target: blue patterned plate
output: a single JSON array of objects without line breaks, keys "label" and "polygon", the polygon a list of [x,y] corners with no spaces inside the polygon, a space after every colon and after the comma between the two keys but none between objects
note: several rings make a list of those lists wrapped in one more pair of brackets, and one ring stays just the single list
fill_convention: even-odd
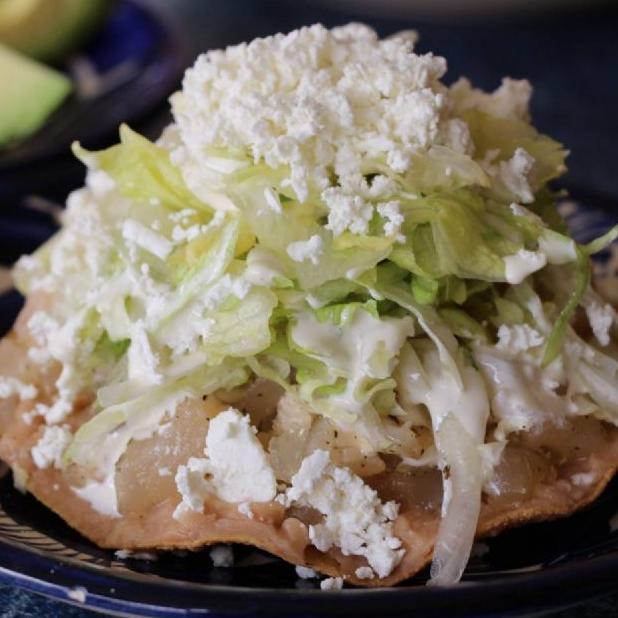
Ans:
[{"label": "blue patterned plate", "polygon": [[70,144],[78,139],[88,148],[97,149],[116,143],[119,125],[124,122],[143,130],[153,125],[151,132],[155,136],[169,120],[169,113],[165,106],[167,97],[178,87],[184,70],[191,60],[182,34],[174,29],[165,15],[150,4],[137,0],[118,0],[103,27],[78,54],[66,61],[62,68],[72,74],[75,91],[35,135],[0,149],[0,202],[2,208],[19,206],[24,198],[34,194],[61,201],[69,189],[81,184],[84,172],[82,164],[71,155]]},{"label": "blue patterned plate", "polygon": [[[241,546],[234,546],[235,564],[234,568],[214,568],[208,551],[163,553],[155,558],[118,560],[113,552],[101,550],[83,538],[32,497],[15,491],[7,468],[0,468],[0,582],[119,616],[153,616],[168,617],[188,615],[251,616],[373,616],[387,612],[391,616],[534,616],[615,590],[618,561],[618,479],[613,481],[601,497],[590,507],[566,519],[524,526],[483,542],[482,551],[472,558],[462,584],[448,589],[425,588],[426,572],[391,589],[320,591],[317,583],[298,579],[292,566],[259,551]],[[9,264],[20,251],[30,251],[54,230],[44,215],[26,218],[23,213],[0,219],[0,259]],[[618,220],[618,215],[603,208],[583,208],[570,200],[560,206],[579,240],[586,241],[605,230]],[[8,329],[21,303],[16,293],[8,291],[0,296],[0,329]],[[600,257],[607,262],[610,251]]]}]

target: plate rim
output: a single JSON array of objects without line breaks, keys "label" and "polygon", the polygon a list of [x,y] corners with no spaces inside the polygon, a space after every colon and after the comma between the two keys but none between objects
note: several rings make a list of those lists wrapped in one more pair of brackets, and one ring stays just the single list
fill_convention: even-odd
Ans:
[{"label": "plate rim", "polygon": [[[190,582],[143,573],[129,569],[114,571],[109,567],[85,562],[67,556],[57,556],[17,541],[0,536],[0,583],[10,585],[77,606],[123,616],[158,616],[165,618],[188,614],[197,616],[221,612],[225,615],[258,615],[261,604],[266,603],[270,614],[306,615],[305,602],[319,607],[320,615],[339,615],[343,605],[347,605],[347,613],[362,615],[363,605],[370,602],[372,610],[379,603],[393,611],[410,609],[414,612],[447,611],[464,601],[468,607],[451,615],[465,615],[488,616],[512,607],[523,613],[527,611],[553,611],[610,593],[615,586],[615,573],[618,566],[618,550],[611,550],[597,556],[549,566],[532,571],[462,582],[452,586],[438,588],[422,585],[375,588],[351,588],[338,591],[325,591],[318,589],[285,589]],[[41,563],[36,575],[7,566],[5,557],[11,557],[21,563],[34,559]],[[142,600],[130,599],[113,585],[140,585]],[[85,603],[72,602],[68,595],[69,590],[81,587],[87,590]],[[509,605],[514,586],[518,588],[526,604]],[[168,593],[169,603],[157,600],[158,593]],[[555,602],[548,610],[549,601]]]}]

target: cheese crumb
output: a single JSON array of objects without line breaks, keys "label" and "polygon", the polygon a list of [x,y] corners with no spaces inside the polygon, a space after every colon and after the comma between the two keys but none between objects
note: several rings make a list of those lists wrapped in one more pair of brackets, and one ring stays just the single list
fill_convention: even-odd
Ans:
[{"label": "cheese crumb", "polygon": [[251,283],[242,277],[233,277],[229,274],[225,274],[205,293],[200,297],[200,301],[205,310],[212,311],[216,309],[222,302],[230,296],[235,296],[241,300],[246,297],[251,288]]},{"label": "cheese crumb", "polygon": [[234,566],[234,557],[232,548],[228,545],[214,545],[209,552],[214,567],[223,567],[225,568]]},{"label": "cheese crumb", "polygon": [[320,582],[320,588],[323,590],[329,591],[342,590],[344,581],[342,577],[334,577],[325,579]]},{"label": "cheese crumb", "polygon": [[523,203],[530,203],[534,201],[534,193],[530,184],[530,175],[533,169],[535,159],[526,151],[522,148],[517,148],[510,160],[499,162],[498,171],[499,178],[507,189]]},{"label": "cheese crumb", "polygon": [[292,479],[292,485],[281,499],[288,505],[297,504],[314,508],[324,516],[323,522],[309,526],[309,538],[318,550],[327,551],[334,546],[339,547],[344,555],[364,556],[373,570],[381,577],[389,575],[404,555],[400,539],[393,536],[393,520],[397,517],[398,507],[394,502],[383,504],[375,491],[364,483],[362,479],[347,469],[333,466],[327,451],[318,450],[304,459],[298,472]]},{"label": "cheese crumb", "polygon": [[318,577],[318,575],[314,569],[300,565],[297,565],[295,568],[297,576],[302,579],[313,579]]},{"label": "cheese crumb", "polygon": [[17,378],[8,376],[0,376],[0,399],[7,399],[15,395],[22,400],[31,400],[37,397],[38,391],[34,385],[29,384],[25,384]]},{"label": "cheese crumb", "polygon": [[543,268],[547,262],[547,257],[544,253],[531,251],[525,249],[521,249],[515,254],[504,257],[505,269],[505,278],[508,283],[515,285],[520,283],[529,275]]},{"label": "cheese crumb", "polygon": [[355,574],[358,579],[371,579],[376,575],[371,567],[364,566],[366,567],[360,567],[356,569]]},{"label": "cheese crumb", "polygon": [[[445,107],[445,88],[439,81],[446,71],[445,59],[431,54],[421,55],[413,53],[413,40],[409,37],[395,37],[381,41],[371,28],[359,23],[331,29],[316,25],[203,54],[185,74],[182,91],[172,96],[172,109],[184,150],[197,169],[206,169],[207,163],[219,148],[248,151],[255,163],[263,163],[274,169],[290,169],[287,182],[301,203],[307,200],[312,189],[317,190],[330,212],[329,227],[337,235],[345,230],[364,229],[373,212],[373,206],[337,190],[358,182],[367,166],[382,160],[396,173],[406,172],[414,153],[442,139],[440,128],[441,114]],[[269,207],[278,212],[280,206],[269,191],[264,194]]]},{"label": "cheese crumb", "polygon": [[610,330],[616,318],[616,313],[612,306],[608,304],[602,304],[595,299],[591,299],[585,306],[587,316],[594,335],[601,346],[608,346],[610,342]]},{"label": "cheese crumb", "polygon": [[88,591],[85,587],[78,586],[72,588],[67,591],[67,597],[72,600],[82,604],[86,602],[87,595]]},{"label": "cheese crumb", "polygon": [[378,205],[377,209],[380,216],[385,219],[384,228],[385,235],[389,237],[395,237],[397,241],[401,243],[405,242],[405,236],[399,232],[404,222],[404,217],[401,212],[400,207],[400,202],[396,201],[390,201]]},{"label": "cheese crumb", "polygon": [[331,231],[336,236],[340,235],[347,230],[355,234],[368,234],[369,224],[374,213],[374,208],[372,204],[365,201],[360,195],[350,194],[340,188],[331,187],[325,190],[322,195],[323,199],[329,204],[329,213],[326,228]]},{"label": "cheese crumb", "polygon": [[543,344],[544,340],[543,336],[527,324],[517,324],[510,326],[504,324],[499,327],[497,334],[498,336],[497,348],[515,354],[525,351],[531,348],[537,347]]},{"label": "cheese crumb", "polygon": [[250,519],[254,519],[254,514],[252,510],[251,504],[248,502],[241,502],[238,506],[238,512],[243,515]]},{"label": "cheese crumb", "polygon": [[174,514],[175,518],[181,517],[186,510],[202,512],[205,498],[210,494],[214,495],[227,502],[235,503],[258,502],[268,502],[276,496],[276,480],[266,454],[247,417],[234,408],[230,408],[216,415],[210,422],[206,439],[205,458],[190,458],[187,464],[178,467],[175,480],[182,501]]},{"label": "cheese crumb", "polygon": [[323,242],[320,236],[314,235],[305,241],[298,241],[290,243],[287,248],[287,254],[296,262],[310,261],[312,264],[317,265],[322,252]]},{"label": "cheese crumb", "polygon": [[595,482],[597,478],[597,474],[593,472],[587,473],[578,473],[571,476],[570,479],[571,483],[577,486],[587,486],[591,485]]},{"label": "cheese crumb", "polygon": [[45,426],[41,437],[37,443],[31,450],[31,456],[36,466],[40,469],[44,469],[53,466],[60,469],[62,462],[62,455],[72,440],[72,434],[68,426]]},{"label": "cheese crumb", "polygon": [[27,325],[28,329],[35,340],[40,345],[46,345],[51,334],[60,328],[59,322],[48,313],[40,310],[33,313],[29,319]]}]

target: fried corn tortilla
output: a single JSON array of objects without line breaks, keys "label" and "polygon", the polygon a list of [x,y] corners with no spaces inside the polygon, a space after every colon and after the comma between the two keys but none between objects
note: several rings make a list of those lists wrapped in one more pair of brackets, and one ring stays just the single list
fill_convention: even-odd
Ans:
[{"label": "fried corn tortilla", "polygon": [[[239,512],[238,506],[210,496],[205,501],[203,513],[189,513],[180,522],[172,516],[180,498],[172,476],[161,477],[157,471],[163,466],[174,469],[190,457],[201,455],[210,420],[227,406],[213,395],[203,399],[183,401],[171,419],[171,428],[165,435],[132,442],[118,464],[116,482],[122,516],[114,519],[101,514],[72,490],[71,470],[39,469],[32,461],[31,451],[42,434],[40,422],[23,420],[35,402],[5,401],[0,412],[0,457],[27,479],[25,488],[80,533],[102,548],[142,550],[196,549],[215,543],[240,543],[263,549],[293,564],[307,566],[332,577],[342,577],[351,584],[363,586],[391,586],[416,574],[430,563],[439,526],[442,497],[442,475],[434,468],[401,471],[387,470],[363,477],[376,490],[383,501],[393,500],[401,505],[393,530],[405,549],[404,558],[387,578],[357,578],[356,569],[367,566],[366,559],[343,555],[337,548],[323,553],[311,545],[307,525],[316,522],[316,513],[301,509],[288,509],[276,502],[251,504],[252,519]],[[596,499],[618,470],[618,429],[602,420],[576,417],[561,427],[547,426],[535,436],[522,435],[507,446],[495,475],[502,487],[501,495],[484,495],[475,537],[491,536],[507,528],[570,515]],[[50,375],[34,375],[25,355],[32,340],[18,327],[33,310],[25,308],[17,328],[0,343],[3,371],[38,385],[42,393]],[[270,417],[282,392],[275,384],[265,384],[260,390],[268,396],[245,402],[255,413]],[[74,432],[92,414],[91,406],[86,398],[67,420]],[[179,453],[165,456],[165,446],[172,443],[183,445]]]}]

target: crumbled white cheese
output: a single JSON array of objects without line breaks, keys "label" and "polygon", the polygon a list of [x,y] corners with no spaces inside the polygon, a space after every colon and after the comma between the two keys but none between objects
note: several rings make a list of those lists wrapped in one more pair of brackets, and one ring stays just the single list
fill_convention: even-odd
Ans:
[{"label": "crumbled white cheese", "polygon": [[209,552],[214,567],[232,567],[234,563],[234,557],[232,548],[228,545],[219,544],[212,547]]},{"label": "crumbled white cheese", "polygon": [[296,262],[310,261],[312,264],[317,265],[322,252],[323,242],[320,236],[314,235],[307,240],[293,242],[288,245],[286,250],[288,255]]},{"label": "crumbled white cheese", "polygon": [[360,567],[356,569],[355,574],[358,579],[371,579],[376,575],[371,567],[363,566],[365,567]]},{"label": "crumbled white cheese", "polygon": [[320,582],[320,588],[323,590],[330,591],[341,590],[343,587],[343,577],[334,577],[332,578],[326,578]]},{"label": "crumbled white cheese", "polygon": [[70,588],[67,592],[67,597],[72,600],[82,604],[86,602],[88,592],[86,588],[81,586],[75,586],[77,587]]},{"label": "crumbled white cheese", "polygon": [[182,501],[174,513],[174,518],[178,519],[185,513],[187,509],[196,512],[203,512],[204,501],[211,489],[210,484],[205,478],[207,474],[210,474],[210,463],[207,459],[201,458],[190,458],[186,465],[179,466],[175,478],[177,489],[182,497]]},{"label": "crumbled white cheese", "polygon": [[515,254],[504,257],[505,269],[505,278],[508,283],[515,285],[520,283],[529,275],[543,268],[547,262],[547,258],[544,253],[531,251],[525,249],[521,249]]},{"label": "crumbled white cheese", "polygon": [[46,418],[46,424],[59,424],[72,412],[75,398],[84,387],[84,380],[88,378],[80,370],[80,364],[85,363],[85,359],[90,357],[94,343],[82,341],[81,334],[88,320],[88,310],[84,309],[79,311],[66,320],[60,327],[47,335],[47,344],[46,348],[51,357],[62,363],[62,370],[55,384],[57,391],[57,395],[52,405],[37,404],[36,408],[38,413]]},{"label": "crumbled white cheese", "polygon": [[364,200],[360,195],[350,194],[337,187],[333,187],[326,189],[323,193],[323,197],[329,205],[329,213],[326,228],[333,232],[336,236],[341,234],[347,230],[356,234],[367,234],[369,225],[374,212],[374,208],[372,204]]},{"label": "crumbled white cheese", "polygon": [[573,240],[555,232],[546,229],[538,238],[539,251],[546,255],[548,263],[559,265],[575,261],[577,257],[576,244]]},{"label": "crumbled white cheese", "polygon": [[[175,221],[180,221],[183,225],[175,225],[172,231],[172,240],[177,244],[187,243],[190,242],[199,236],[202,236],[221,226],[225,218],[225,212],[221,211],[216,211],[211,221],[206,224],[195,223],[189,226],[188,216],[193,216],[195,211],[191,209],[184,210],[170,214],[169,218]],[[190,212],[186,217],[177,217],[178,214]]]},{"label": "crumbled white cheese", "polygon": [[159,356],[154,352],[143,320],[138,320],[132,325],[130,335],[130,345],[127,352],[128,370],[128,375],[131,380],[142,381],[146,384],[160,384],[164,378],[159,371]]},{"label": "crumbled white cheese", "polygon": [[51,355],[47,349],[42,347],[30,347],[27,353],[29,360],[38,365],[46,365],[52,359]]},{"label": "crumbled white cheese", "polygon": [[136,245],[163,260],[171,253],[174,247],[173,243],[160,234],[145,226],[137,220],[131,219],[127,219],[123,222],[122,229],[122,234],[124,239]]},{"label": "crumbled white cheese", "polygon": [[38,391],[34,385],[29,384],[25,384],[17,378],[9,376],[0,376],[0,399],[6,399],[15,396],[22,400],[31,400],[37,397]]},{"label": "crumbled white cheese", "polygon": [[317,450],[303,461],[284,497],[284,502],[314,508],[324,516],[323,522],[309,526],[309,538],[318,550],[327,551],[334,546],[339,547],[344,555],[364,556],[373,570],[381,577],[389,575],[402,558],[404,551],[401,547],[401,541],[392,534],[393,522],[397,515],[398,507],[394,502],[383,504],[375,491],[364,483],[362,479],[347,469],[333,466],[327,451]]},{"label": "crumbled white cheese", "polygon": [[230,296],[235,296],[239,299],[243,299],[249,292],[251,288],[251,283],[247,281],[244,277],[234,277],[226,273],[209,289],[200,297],[200,301],[206,310],[213,311],[226,299]]},{"label": "crumbled white cheese", "polygon": [[474,152],[475,147],[467,123],[462,120],[457,118],[453,118],[448,121],[445,126],[445,130],[446,136],[445,141],[447,146],[458,153],[472,155]]},{"label": "crumbled white cheese", "polygon": [[238,504],[238,512],[243,515],[250,519],[254,519],[254,514],[252,510],[251,504],[248,502],[242,502]]},{"label": "crumbled white cheese", "polygon": [[187,243],[190,242],[199,236],[205,234],[208,229],[208,225],[195,224],[187,228],[177,225],[172,229],[172,240],[177,244]]},{"label": "crumbled white cheese", "polygon": [[591,485],[595,482],[597,478],[597,474],[594,472],[587,473],[578,473],[571,476],[570,479],[571,483],[577,486],[587,486]]},{"label": "crumbled white cheese", "polygon": [[515,203],[511,203],[509,206],[511,213],[516,216],[525,218],[535,222],[541,225],[545,225],[544,224],[543,220],[536,214],[527,208],[519,204]]},{"label": "crumbled white cheese", "polygon": [[168,218],[173,222],[183,222],[187,225],[190,219],[198,214],[197,210],[190,208],[183,208],[183,209],[169,213]]},{"label": "crumbled white cheese", "polygon": [[498,336],[497,348],[515,354],[542,345],[544,341],[544,337],[536,330],[527,324],[517,324],[510,326],[504,324],[499,327],[497,334]]},{"label": "crumbled white cheese", "polygon": [[[427,147],[441,138],[439,127],[446,89],[438,82],[447,69],[444,59],[430,54],[420,56],[412,52],[412,40],[408,37],[397,37],[381,41],[373,30],[358,23],[332,30],[317,25],[204,54],[185,75],[182,91],[172,97],[172,109],[184,148],[194,161],[207,162],[217,148],[248,149],[255,162],[262,162],[273,168],[290,167],[289,183],[301,203],[306,200],[312,187],[320,191],[329,210],[352,209],[355,213],[345,225],[337,215],[328,218],[332,230],[363,227],[363,223],[354,224],[353,219],[360,215],[362,220],[373,207],[342,201],[337,193],[331,193],[333,172],[340,187],[362,176],[363,162],[384,160],[394,172],[404,172],[417,149]],[[269,207],[278,210],[275,201],[266,196]]]},{"label": "crumbled white cheese", "polygon": [[202,513],[204,501],[207,495],[212,494],[225,501],[234,503],[253,502],[268,502],[276,496],[276,480],[266,454],[248,418],[235,409],[231,408],[220,413],[210,421],[206,439],[205,458],[190,458],[187,465],[179,466],[176,475],[176,486],[183,500],[174,516],[179,518],[186,509]]},{"label": "crumbled white cheese", "polygon": [[162,477],[168,476],[172,476],[172,472],[167,466],[163,466],[158,468],[158,475]]},{"label": "crumbled white cheese", "polygon": [[530,175],[533,169],[535,159],[527,152],[522,148],[517,148],[514,153],[511,159],[499,163],[498,168],[498,174],[499,178],[505,187],[516,197],[524,203],[531,203],[534,199],[534,193],[530,184]]},{"label": "crumbled white cheese", "polygon": [[397,241],[402,243],[405,242],[405,236],[399,232],[404,222],[404,217],[400,209],[400,202],[394,200],[388,202],[382,203],[377,206],[378,214],[385,219],[384,228],[385,235],[389,237],[394,237]]},{"label": "crumbled white cheese", "polygon": [[36,342],[38,344],[42,346],[47,344],[49,338],[54,332],[60,328],[59,322],[47,312],[39,310],[33,313],[29,319],[27,325],[29,331]]},{"label": "crumbled white cheese", "polygon": [[41,437],[36,444],[31,450],[31,455],[34,462],[38,468],[43,469],[53,466],[60,469],[62,462],[62,455],[71,442],[72,438],[72,434],[68,426],[45,426]]},{"label": "crumbled white cheese", "polygon": [[610,304],[601,304],[598,300],[593,298],[585,304],[585,308],[589,323],[591,327],[595,337],[601,346],[607,346],[610,342],[610,330],[617,317],[616,312]]},{"label": "crumbled white cheese", "polygon": [[297,565],[295,568],[297,576],[302,579],[313,579],[318,577],[318,575],[314,569],[300,565]]},{"label": "crumbled white cheese", "polygon": [[119,518],[120,514],[118,510],[118,501],[115,483],[115,470],[112,470],[102,482],[92,481],[81,487],[71,487],[71,490],[79,497],[89,503],[94,510],[103,515],[113,518]]}]

